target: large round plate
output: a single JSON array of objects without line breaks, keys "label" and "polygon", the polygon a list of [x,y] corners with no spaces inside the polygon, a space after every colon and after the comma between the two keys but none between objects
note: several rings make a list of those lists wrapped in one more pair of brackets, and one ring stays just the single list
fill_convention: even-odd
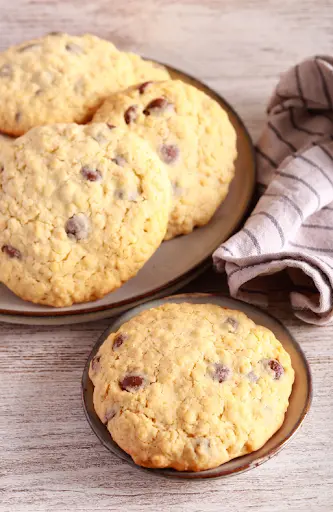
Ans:
[{"label": "large round plate", "polygon": [[163,243],[157,251],[136,276],[116,291],[99,300],[63,308],[54,308],[26,302],[16,296],[0,283],[0,321],[29,324],[55,324],[74,323],[99,319],[113,316],[148,300],[174,292],[207,268],[212,252],[237,229],[248,209],[255,188],[255,161],[253,145],[245,126],[236,112],[222,97],[198,80],[167,66],[173,78],[179,78],[196,86],[218,101],[227,112],[237,133],[237,144],[238,156],[235,167],[236,172],[227,197],[217,211],[210,223],[186,236],[181,236]]},{"label": "large round plate", "polygon": [[[199,479],[231,476],[256,467],[267,461],[279,452],[287,443],[297,431],[310,408],[312,396],[312,383],[310,369],[304,354],[298,344],[286,328],[277,320],[261,310],[242,302],[214,294],[182,294],[151,301],[132,309],[114,321],[98,340],[91,353],[84,369],[82,380],[82,391],[84,410],[90,426],[104,446],[110,451],[136,468],[146,471],[156,475],[179,479]],[[265,326],[274,333],[290,356],[295,373],[295,378],[287,412],[282,426],[268,442],[259,450],[250,454],[232,460],[214,469],[196,472],[178,472],[172,469],[158,469],[154,470],[140,467],[133,462],[132,458],[119,447],[113,440],[105,425],[99,419],[94,410],[93,403],[93,386],[88,374],[90,362],[97,352],[100,346],[111,332],[116,332],[121,325],[144,310],[156,307],[166,302],[179,303],[183,302],[198,303],[211,303],[228,308],[242,311],[257,324]]]}]

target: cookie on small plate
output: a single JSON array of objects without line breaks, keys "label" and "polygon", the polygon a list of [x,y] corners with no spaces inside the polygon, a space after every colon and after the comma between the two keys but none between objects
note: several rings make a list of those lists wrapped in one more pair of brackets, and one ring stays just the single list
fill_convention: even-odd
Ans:
[{"label": "cookie on small plate", "polygon": [[195,227],[207,224],[228,192],[229,185],[234,176],[234,161],[236,157],[236,134],[227,114],[215,100],[196,88],[179,80],[170,80],[161,82],[148,82],[111,95],[98,110],[93,118],[93,122],[107,121],[118,126],[126,127],[149,141],[167,167],[173,188],[173,207],[170,216],[166,239],[170,239],[178,235],[190,233]]},{"label": "cookie on small plate", "polygon": [[161,243],[166,231],[170,207],[171,189],[167,172],[148,144],[135,135],[102,123],[84,126],[73,124],[50,125],[34,128],[13,143],[13,155],[2,155],[2,170],[0,174],[0,280],[17,295],[26,300],[41,304],[60,307],[96,299],[116,289],[137,273]]},{"label": "cookie on small plate", "polygon": [[95,110],[110,93],[147,79],[163,80],[169,78],[169,73],[163,68],[150,61],[144,60],[137,55],[120,51],[110,42],[88,34],[81,36],[72,36],[62,33],[52,33],[45,36],[10,48],[0,54],[0,131],[13,135],[21,135],[34,126],[53,123],[71,122],[82,123],[90,119]]},{"label": "cookie on small plate", "polygon": [[216,467],[232,459],[252,452],[261,448],[283,423],[294,379],[294,373],[289,355],[271,331],[256,324],[243,313],[212,304],[166,303],[158,307],[147,310],[132,318],[106,339],[91,362],[89,374],[94,386],[93,398],[95,411],[100,419],[107,427],[114,441],[141,466],[153,468],[173,468],[180,471],[199,471]]}]

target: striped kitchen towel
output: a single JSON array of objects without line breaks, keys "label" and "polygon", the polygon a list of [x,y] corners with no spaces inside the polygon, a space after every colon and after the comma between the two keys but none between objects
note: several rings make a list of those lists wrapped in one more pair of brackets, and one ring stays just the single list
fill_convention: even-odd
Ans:
[{"label": "striped kitchen towel", "polygon": [[258,176],[259,190],[262,194],[254,210],[241,230],[218,248],[212,256],[217,271],[226,271],[231,295],[242,300],[263,305],[267,302],[265,288],[255,290],[256,278],[286,269],[291,279],[290,302],[296,316],[309,323],[326,324],[333,321],[333,57],[317,56],[306,60],[286,72],[281,78],[267,108],[268,120],[257,146]]}]

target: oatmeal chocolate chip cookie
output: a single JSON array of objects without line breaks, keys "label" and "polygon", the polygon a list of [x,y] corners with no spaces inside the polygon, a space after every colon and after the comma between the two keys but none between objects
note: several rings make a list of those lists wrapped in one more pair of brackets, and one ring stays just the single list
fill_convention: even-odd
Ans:
[{"label": "oatmeal chocolate chip cookie", "polygon": [[130,320],[109,336],[91,362],[89,374],[94,386],[94,407],[101,421],[106,425],[114,440],[139,465],[155,468],[171,467],[177,470],[196,471],[217,467],[231,459],[259,449],[282,425],[294,379],[290,357],[271,331],[256,324],[242,313],[210,304],[169,303],[143,312]]},{"label": "oatmeal chocolate chip cookie", "polygon": [[207,224],[218,207],[227,194],[230,183],[234,175],[234,162],[236,155],[236,135],[227,114],[215,100],[196,88],[177,80],[172,80],[157,83],[146,82],[122,92],[112,94],[97,111],[93,119],[94,122],[108,121],[118,126],[126,127],[149,141],[167,167],[173,188],[173,207],[170,217],[166,240],[178,235],[190,233],[195,227]]},{"label": "oatmeal chocolate chip cookie", "polygon": [[0,130],[11,135],[21,135],[34,126],[53,123],[72,122],[83,123],[90,119],[94,112],[109,94],[149,78],[157,80],[167,79],[169,75],[167,71],[150,61],[143,60],[137,55],[119,51],[113,44],[92,35],[72,36],[61,33],[52,33],[41,38],[15,46],[0,54]]},{"label": "oatmeal chocolate chip cookie", "polygon": [[13,144],[15,140],[15,138],[0,133],[0,173],[3,171],[4,167],[3,160],[5,157],[5,155],[10,156],[13,148]]},{"label": "oatmeal chocolate chip cookie", "polygon": [[4,134],[0,133],[0,162],[1,160],[1,155],[11,149],[15,140],[15,138],[8,136]]},{"label": "oatmeal chocolate chip cookie", "polygon": [[33,129],[13,143],[13,157],[2,157],[2,170],[0,174],[0,280],[23,299],[42,304],[60,307],[96,299],[116,289],[137,273],[161,243],[166,231],[171,198],[171,189],[167,173],[148,144],[135,135],[107,125],[105,123],[83,126],[73,124],[50,125]]}]

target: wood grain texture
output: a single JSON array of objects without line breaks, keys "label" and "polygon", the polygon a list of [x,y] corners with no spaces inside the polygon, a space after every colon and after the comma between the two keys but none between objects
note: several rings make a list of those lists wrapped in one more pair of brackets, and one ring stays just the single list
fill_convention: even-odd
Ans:
[{"label": "wood grain texture", "polygon": [[[301,343],[311,364],[314,382],[314,399],[311,411],[302,429],[290,445],[275,458],[257,469],[227,480],[196,483],[181,483],[158,479],[134,470],[107,452],[98,442],[86,422],[81,404],[80,381],[85,361],[98,336],[108,325],[108,321],[55,328],[0,325],[0,511],[103,511],[170,512],[251,511],[258,512],[333,511],[333,406],[332,402],[333,374],[333,327],[312,327],[301,323],[290,315],[284,302],[276,301],[270,311],[283,321]],[[73,33],[91,32],[114,41],[118,45],[161,60],[195,75],[223,94],[240,112],[254,137],[259,134],[264,117],[265,105],[280,72],[308,55],[330,53],[333,47],[333,5],[329,0],[279,0],[98,0],[92,1],[40,0],[0,0],[0,26],[2,47],[54,30],[61,30]],[[192,290],[226,288],[222,278],[216,278],[209,273],[190,286]]]}]

